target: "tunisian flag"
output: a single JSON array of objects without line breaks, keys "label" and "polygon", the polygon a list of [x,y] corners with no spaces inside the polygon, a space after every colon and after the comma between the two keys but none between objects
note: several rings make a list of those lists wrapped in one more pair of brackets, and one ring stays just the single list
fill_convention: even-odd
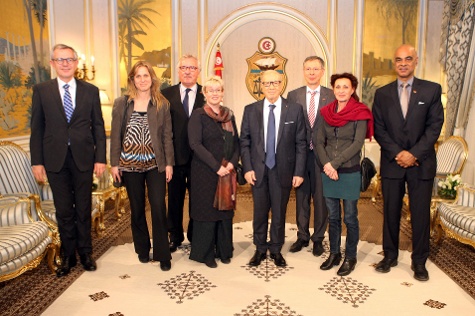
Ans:
[{"label": "tunisian flag", "polygon": [[215,75],[221,77],[222,79],[222,69],[224,69],[223,63],[221,55],[219,48],[220,47],[219,44],[218,44],[216,53],[214,71],[215,69]]}]

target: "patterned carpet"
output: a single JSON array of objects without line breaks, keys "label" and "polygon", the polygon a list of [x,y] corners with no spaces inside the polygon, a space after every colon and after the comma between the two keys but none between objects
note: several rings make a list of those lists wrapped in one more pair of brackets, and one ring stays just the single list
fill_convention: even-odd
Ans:
[{"label": "patterned carpet", "polygon": [[[59,279],[50,273],[44,261],[37,269],[30,271],[15,279],[0,284],[0,315],[39,315],[76,280],[83,274],[82,269],[75,268],[68,277]],[[441,269],[463,289],[475,299],[475,253],[474,249],[449,239],[444,239],[439,247],[431,243],[431,261]],[[112,246],[130,242],[129,231],[130,222],[128,216],[124,216],[119,222],[111,210],[112,204],[108,205],[109,209],[106,213],[105,223],[107,227],[106,232],[101,238],[93,235],[94,251],[94,257],[98,259]],[[381,244],[381,230],[382,214],[380,202],[373,204],[367,197],[360,200],[359,207],[359,214],[361,230],[361,239],[372,243]],[[252,200],[247,192],[241,192],[238,202],[238,210],[235,217],[235,223],[248,221],[252,219]],[[401,224],[401,249],[410,249],[410,239],[411,235],[409,225],[404,219]],[[290,200],[287,218],[288,223],[295,222],[295,200]],[[275,303],[272,298],[262,298],[261,303]],[[291,242],[296,238],[292,235],[286,241]]]}]

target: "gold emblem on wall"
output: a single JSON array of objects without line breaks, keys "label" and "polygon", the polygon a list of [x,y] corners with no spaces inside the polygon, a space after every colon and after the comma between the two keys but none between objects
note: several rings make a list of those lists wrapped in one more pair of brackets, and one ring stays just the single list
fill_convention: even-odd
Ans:
[{"label": "gold emblem on wall", "polygon": [[246,82],[246,86],[249,92],[256,100],[260,100],[264,98],[261,87],[261,83],[260,76],[261,72],[268,70],[275,70],[283,75],[282,89],[281,94],[285,90],[287,83],[287,77],[285,71],[285,66],[287,59],[282,56],[277,52],[274,52],[276,45],[273,39],[269,37],[264,37],[259,41],[258,46],[259,51],[257,51],[250,57],[246,59],[248,66],[248,70],[245,81]]}]

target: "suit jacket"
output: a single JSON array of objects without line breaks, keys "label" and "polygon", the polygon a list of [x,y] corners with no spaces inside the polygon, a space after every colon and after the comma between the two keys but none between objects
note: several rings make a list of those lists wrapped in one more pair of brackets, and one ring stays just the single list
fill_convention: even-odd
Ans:
[{"label": "suit jacket", "polygon": [[[288,102],[286,99],[282,98],[282,105],[279,129],[277,137],[276,158],[276,165],[281,187],[291,187],[293,175],[303,177],[306,165],[306,155],[305,122],[302,107],[295,103]],[[261,186],[265,170],[265,150],[263,108],[264,100],[245,106],[242,123],[240,143],[241,145],[241,158],[244,173],[254,170],[257,179],[256,186]]]},{"label": "suit jacket", "polygon": [[97,87],[84,81],[76,80],[77,85],[76,96],[76,107],[69,123],[67,121],[58,85],[57,79],[53,79],[34,86],[32,100],[31,132],[30,147],[32,165],[44,165],[46,171],[59,172],[64,164],[68,149],[68,142],[74,160],[79,170],[84,171],[93,169],[95,162],[106,163],[106,138],[99,96],[99,91]]},{"label": "suit jacket", "polygon": [[[441,100],[441,85],[432,82],[414,78],[412,89],[410,96],[408,110],[406,118],[403,117],[399,99],[397,80],[377,90],[375,94],[373,109],[375,138],[381,147],[381,176],[391,178],[403,178],[407,172],[416,173],[419,179],[429,179],[434,178],[436,171],[436,155],[434,146],[440,134],[444,119],[444,115]],[[419,165],[405,169],[399,166],[395,160],[396,155],[403,150],[407,150],[417,158]]]},{"label": "suit jacket", "polygon": [[[316,109],[317,116],[313,128],[311,126],[308,118],[308,114],[306,101],[307,93],[307,86],[303,86],[289,92],[287,97],[287,101],[300,104],[303,107],[306,128],[306,132],[307,148],[310,146],[310,142],[316,135],[319,127],[322,121],[322,118],[319,112],[321,108],[335,100],[334,94],[332,90],[322,86],[320,88],[318,109]],[[314,156],[318,157],[316,151]]]},{"label": "suit jacket", "polygon": [[[175,163],[176,166],[185,165],[190,161],[191,155],[191,151],[188,138],[188,126],[189,118],[184,110],[181,98],[180,89],[180,84],[178,84],[167,88],[162,91],[162,94],[167,98],[170,103],[170,110],[172,121],[173,139]],[[198,85],[195,102],[193,105],[193,111],[198,108],[200,108],[205,104],[204,96],[201,92],[202,90],[202,86]]]}]

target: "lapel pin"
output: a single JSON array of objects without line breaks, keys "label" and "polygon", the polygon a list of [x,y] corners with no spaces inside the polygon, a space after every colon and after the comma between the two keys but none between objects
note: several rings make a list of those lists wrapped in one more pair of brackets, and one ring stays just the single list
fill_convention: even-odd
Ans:
[{"label": "lapel pin", "polygon": [[413,90],[413,93],[416,94],[418,92],[415,90]]}]

